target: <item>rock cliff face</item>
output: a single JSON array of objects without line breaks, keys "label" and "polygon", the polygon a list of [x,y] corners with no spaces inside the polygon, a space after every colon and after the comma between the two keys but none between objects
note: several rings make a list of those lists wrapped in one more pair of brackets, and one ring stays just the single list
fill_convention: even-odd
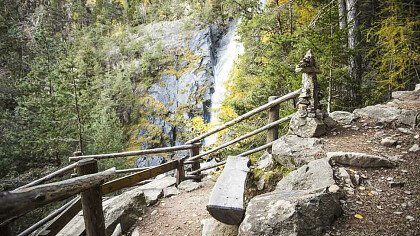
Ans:
[{"label": "rock cliff face", "polygon": [[[148,86],[139,85],[134,92],[140,103],[141,118],[138,125],[131,129],[131,140],[130,149],[144,149],[177,145],[184,143],[191,128],[189,122],[194,117],[202,117],[207,123],[210,119],[211,94],[213,93],[214,79],[213,70],[216,63],[217,49],[218,42],[224,33],[220,27],[195,22],[194,19],[187,18],[181,20],[153,23],[146,26],[140,31],[131,36],[133,44],[137,42],[145,42],[146,51],[152,52],[160,47],[163,51],[163,60],[169,60],[168,65],[163,68],[151,68],[158,71]],[[144,61],[140,60],[133,63],[140,70]]]}]

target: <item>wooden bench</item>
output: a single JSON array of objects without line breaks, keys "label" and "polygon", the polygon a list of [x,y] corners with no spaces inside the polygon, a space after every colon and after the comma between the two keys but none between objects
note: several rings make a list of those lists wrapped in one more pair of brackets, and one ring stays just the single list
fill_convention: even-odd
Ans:
[{"label": "wooden bench", "polygon": [[249,158],[241,156],[229,156],[224,169],[218,179],[212,191],[207,205],[207,209],[211,216],[220,222],[231,225],[239,225],[242,221],[245,215],[244,196],[245,186],[249,171]]}]

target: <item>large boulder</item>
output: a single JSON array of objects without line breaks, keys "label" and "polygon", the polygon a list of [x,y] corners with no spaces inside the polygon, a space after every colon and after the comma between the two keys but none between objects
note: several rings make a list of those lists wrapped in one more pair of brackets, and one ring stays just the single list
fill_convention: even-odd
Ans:
[{"label": "large boulder", "polygon": [[317,138],[305,138],[299,137],[295,135],[285,135],[275,141],[272,147],[272,156],[275,161],[282,165],[286,167],[298,167],[308,163],[309,162],[316,159],[315,157],[323,155],[323,143],[321,139]]},{"label": "large boulder", "polygon": [[336,122],[341,125],[350,125],[352,121],[353,121],[355,117],[352,113],[344,111],[336,111],[329,113],[329,117],[333,119]]},{"label": "large boulder", "polygon": [[407,126],[413,126],[415,123],[415,118],[417,113],[420,112],[420,109],[409,110],[407,109],[401,109],[397,107],[388,105],[378,104],[379,105],[370,106],[363,108],[354,110],[353,112],[356,118],[362,118],[368,121],[375,123],[391,125],[402,126],[406,125]]},{"label": "large boulder", "polygon": [[391,168],[396,166],[397,164],[393,161],[384,157],[364,153],[350,152],[328,152],[326,155],[330,160],[332,164],[338,164],[357,167],[366,168],[378,168],[382,167]]},{"label": "large boulder", "polygon": [[120,224],[123,232],[128,232],[131,227],[137,222],[139,217],[144,214],[144,210],[146,206],[146,200],[144,194],[140,191],[135,190],[133,191],[128,191],[116,197],[110,199],[104,202],[104,213],[107,235],[111,235],[117,225]]},{"label": "large boulder", "polygon": [[244,221],[240,224],[238,236],[255,236],[278,235],[310,235],[312,236],[323,235],[327,227],[341,214],[342,210],[336,194],[323,192],[325,190],[315,191],[302,191],[296,190],[294,191],[276,191],[260,195],[255,197],[249,202]]},{"label": "large boulder", "polygon": [[202,227],[202,236],[237,236],[238,232],[238,226],[236,225],[228,225],[220,222],[212,218],[208,218],[201,221]]},{"label": "large boulder", "polygon": [[277,185],[276,190],[280,191],[282,190],[286,191],[299,190],[305,190],[326,188],[331,186],[335,184],[333,176],[333,170],[329,163],[328,158],[324,158],[312,161],[296,170],[290,173],[280,181],[279,181]]}]

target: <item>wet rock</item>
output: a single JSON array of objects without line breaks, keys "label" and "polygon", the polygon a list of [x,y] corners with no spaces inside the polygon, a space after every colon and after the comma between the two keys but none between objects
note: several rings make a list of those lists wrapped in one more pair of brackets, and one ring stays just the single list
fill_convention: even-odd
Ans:
[{"label": "wet rock", "polygon": [[333,170],[326,158],[316,160],[312,161],[296,170],[291,172],[280,181],[279,181],[277,185],[276,190],[304,190],[326,188],[335,184],[333,177]]},{"label": "wet rock", "polygon": [[229,225],[222,223],[218,221],[213,218],[209,218],[207,219],[201,220],[202,230],[202,236],[236,236],[238,233],[238,226],[236,225]]},{"label": "wet rock", "polygon": [[244,220],[239,227],[239,236],[252,236],[275,235],[310,235],[312,236],[323,235],[326,229],[342,212],[341,206],[336,194],[330,193],[311,191],[276,191],[256,196],[249,202]]},{"label": "wet rock", "polygon": [[372,155],[364,153],[348,152],[328,152],[326,155],[330,160],[332,164],[338,164],[351,166],[365,168],[378,168],[382,167],[391,168],[396,166],[396,163],[386,158],[379,156]]},{"label": "wet rock", "polygon": [[344,111],[335,111],[331,113],[329,113],[329,117],[330,117],[339,124],[342,125],[350,125],[352,121],[353,121],[355,117],[353,113],[348,112]]},{"label": "wet rock", "polygon": [[302,138],[295,135],[286,135],[281,137],[275,141],[272,147],[272,155],[274,160],[282,165],[286,167],[298,167],[307,163],[313,160],[315,160],[315,156],[320,156],[323,152],[323,143],[321,139],[317,138]]},{"label": "wet rock", "polygon": [[389,137],[385,137],[387,138],[383,138],[381,141],[381,145],[388,147],[390,147],[394,146],[397,142],[398,141]]},{"label": "wet rock", "polygon": [[202,184],[200,183],[195,182],[192,180],[187,180],[182,182],[177,186],[178,190],[183,191],[190,192],[198,189],[202,187]]}]

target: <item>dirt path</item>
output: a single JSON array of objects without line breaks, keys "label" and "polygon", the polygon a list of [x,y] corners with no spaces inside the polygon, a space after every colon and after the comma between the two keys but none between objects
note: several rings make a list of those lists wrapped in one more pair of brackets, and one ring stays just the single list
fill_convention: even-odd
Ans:
[{"label": "dirt path", "polygon": [[[380,127],[370,127],[358,122],[355,126],[344,129],[337,129],[324,138],[325,144],[325,151],[340,151],[361,152],[397,158],[401,164],[396,168],[390,169],[371,169],[345,168],[351,173],[357,172],[362,176],[366,177],[359,186],[355,186],[353,195],[349,195],[341,200],[344,212],[342,216],[336,220],[326,235],[341,235],[358,236],[362,235],[399,236],[410,236],[419,235],[420,229],[419,223],[420,213],[419,195],[420,187],[420,161],[417,154],[409,153],[408,149],[419,140],[414,138],[415,134],[407,134],[395,129],[388,129]],[[140,235],[197,236],[201,235],[201,220],[210,217],[205,208],[214,182],[210,180],[205,180],[201,189],[190,192],[184,192],[170,198],[162,198],[158,204],[149,208],[144,216],[139,222],[137,230]],[[382,138],[391,137],[398,140],[398,146],[386,147],[380,144]],[[402,183],[402,186],[394,187],[389,186],[392,181]],[[355,218],[355,214],[361,214],[362,219]]]},{"label": "dirt path", "polygon": [[[336,220],[327,235],[335,235],[358,236],[362,235],[395,236],[414,236],[420,234],[420,227],[419,223],[420,213],[420,180],[420,159],[418,159],[418,155],[407,151],[414,143],[420,141],[414,138],[415,134],[405,134],[395,129],[377,129],[358,123],[356,127],[344,130],[339,130],[325,138],[326,144],[326,151],[342,151],[361,152],[392,157],[399,160],[400,164],[397,168],[387,169],[369,169],[345,168],[351,173],[357,172],[366,177],[359,186],[355,186],[354,195],[347,195],[347,197],[341,200],[344,212],[342,216]],[[380,144],[382,138],[391,137],[398,141],[398,146],[386,147]],[[391,187],[390,182],[400,183],[400,186]],[[355,214],[362,215],[362,219],[355,218]]]},{"label": "dirt path", "polygon": [[210,217],[206,209],[209,195],[214,184],[212,180],[208,179],[203,181],[203,186],[199,189],[189,192],[183,192],[178,195],[173,196],[169,198],[162,198],[156,205],[147,208],[147,211],[142,219],[140,220],[136,229],[141,236],[155,236],[159,235],[170,236],[197,236],[201,235],[201,220],[205,219]]}]

